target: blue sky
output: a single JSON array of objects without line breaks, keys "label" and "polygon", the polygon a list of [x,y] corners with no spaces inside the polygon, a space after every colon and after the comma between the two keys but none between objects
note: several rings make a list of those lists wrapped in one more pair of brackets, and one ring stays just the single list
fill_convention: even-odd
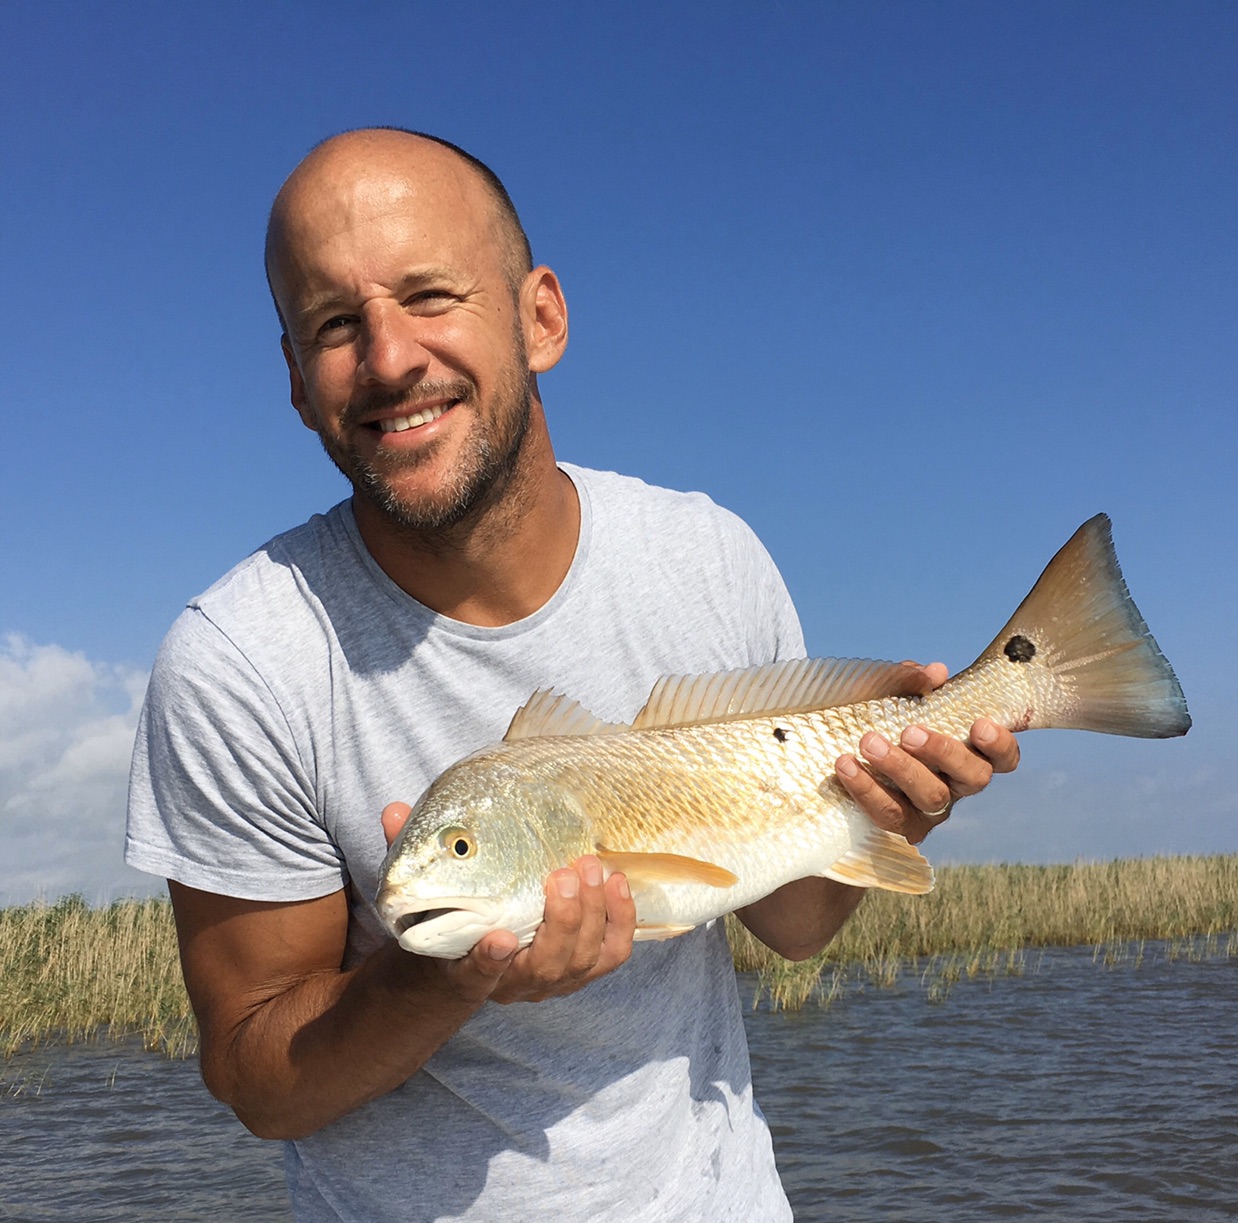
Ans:
[{"label": "blue sky", "polygon": [[80,887],[95,898],[145,886],[118,866],[125,748],[147,667],[177,609],[258,544],[344,496],[344,484],[292,413],[259,260],[265,212],[282,179],[313,142],[344,128],[384,122],[429,130],[470,148],[506,180],[541,260],[560,272],[572,311],[572,345],[542,386],[560,457],[709,493],[750,520],[784,571],[815,654],[940,658],[958,669],[986,646],[1054,550],[1094,511],[1110,512],[1129,585],[1184,686],[1197,725],[1186,739],[1162,744],[1047,731],[1025,739],[1022,772],[959,811],[926,847],[936,861],[1055,861],[1142,853],[1238,851],[1232,735],[1238,367],[1238,90],[1238,9],[1228,3],[935,3],[215,4],[194,10],[123,2],[11,4],[1,54],[0,410],[9,442],[0,458],[0,813],[11,854],[0,874],[0,901]]}]

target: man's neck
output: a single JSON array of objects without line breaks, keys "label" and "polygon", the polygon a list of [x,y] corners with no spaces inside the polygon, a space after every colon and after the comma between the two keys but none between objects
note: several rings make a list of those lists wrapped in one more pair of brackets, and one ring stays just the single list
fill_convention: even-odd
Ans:
[{"label": "man's neck", "polygon": [[443,532],[419,533],[395,525],[376,505],[354,495],[354,513],[364,543],[384,572],[404,591],[432,610],[464,623],[494,627],[516,622],[538,611],[556,592],[571,566],[579,537],[580,507],[574,483],[556,465],[548,436],[538,438],[500,497],[466,521]]}]

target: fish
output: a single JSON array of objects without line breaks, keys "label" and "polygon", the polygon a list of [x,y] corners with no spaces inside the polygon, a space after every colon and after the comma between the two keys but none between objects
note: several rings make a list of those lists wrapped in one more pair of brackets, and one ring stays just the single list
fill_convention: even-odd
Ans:
[{"label": "fish", "polygon": [[636,940],[672,938],[763,898],[792,880],[818,875],[860,887],[923,895],[933,887],[933,868],[903,836],[878,828],[846,793],[832,766],[870,730],[894,739],[912,722],[965,740],[975,719],[985,716],[1015,732],[1053,727],[1149,738],[1180,736],[1192,725],[1182,688],[1130,596],[1116,557],[1109,517],[1100,513],[1082,525],[1053,558],[1016,612],[974,663],[928,694],[916,669],[902,663],[865,659],[801,659],[708,676],[663,676],[631,723],[602,722],[566,694],[540,689],[516,712],[503,739],[449,766],[419,799],[383,861],[375,906],[404,950],[431,957],[460,958],[491,930],[508,929],[527,947],[543,919],[546,878],[585,853],[599,857],[605,873],[624,872],[636,904]]}]

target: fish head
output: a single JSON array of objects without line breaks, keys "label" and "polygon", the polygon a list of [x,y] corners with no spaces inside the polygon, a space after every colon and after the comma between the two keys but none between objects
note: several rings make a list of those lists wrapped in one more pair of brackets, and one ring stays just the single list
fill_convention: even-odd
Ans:
[{"label": "fish head", "polygon": [[471,767],[470,760],[445,772],[420,799],[384,860],[376,906],[382,919],[406,951],[439,958],[462,958],[490,930],[510,929],[526,947],[543,919],[546,877],[586,850],[583,815],[571,795],[549,783],[531,782],[509,770]]}]

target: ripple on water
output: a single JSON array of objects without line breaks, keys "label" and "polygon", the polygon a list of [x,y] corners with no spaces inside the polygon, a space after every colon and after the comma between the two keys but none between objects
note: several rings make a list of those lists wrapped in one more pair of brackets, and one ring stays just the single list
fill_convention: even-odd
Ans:
[{"label": "ripple on water", "polygon": [[281,1146],[254,1139],[203,1087],[194,1061],[170,1061],[128,1043],[79,1045],[31,1051],[0,1065],[0,1219],[55,1220],[59,1223],[128,1223],[173,1219],[187,1223],[240,1219],[257,1223],[286,1223],[291,1218],[283,1181]]},{"label": "ripple on water", "polygon": [[1090,950],[1048,951],[1034,973],[958,984],[944,1003],[930,1004],[918,984],[848,994],[827,1011],[804,1012],[793,1021],[762,1011],[748,1014],[756,1093],[771,1125],[779,1162],[799,1223],[821,1220],[980,1220],[1025,1216],[1075,1222],[1134,1219],[1198,1223],[1238,1217],[1238,1198],[1230,1171],[1238,1157],[1238,1133],[1231,1125],[1232,1068],[1238,980],[1233,961],[1169,962],[1150,947],[1140,967],[1094,965]]},{"label": "ripple on water", "polygon": [[[827,1011],[747,1014],[757,1096],[767,1116],[798,1223],[897,1221],[967,1223],[1009,1218],[1085,1223],[1130,1220],[1201,1223],[1238,1218],[1233,1168],[1238,1165],[1238,1130],[1233,1125],[1234,1016],[1238,1010],[1238,961],[1169,962],[1149,947],[1139,967],[1093,965],[1090,951],[1047,952],[1035,972],[957,985],[943,1003],[930,1003],[918,983],[849,994]],[[157,1220],[285,1223],[289,1219],[280,1146],[255,1139],[204,1091],[194,1063],[170,1061],[128,1045],[89,1045],[30,1052],[0,1065],[0,1219],[63,1223],[148,1223]]]}]

